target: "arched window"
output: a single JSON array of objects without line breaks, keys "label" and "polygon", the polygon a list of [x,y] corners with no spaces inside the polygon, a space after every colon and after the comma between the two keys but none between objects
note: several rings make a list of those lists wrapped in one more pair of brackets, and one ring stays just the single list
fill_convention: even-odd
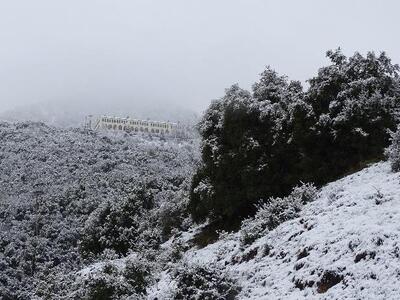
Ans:
[{"label": "arched window", "polygon": [[112,125],[110,125],[112,124],[108,125],[108,129],[112,129]]},{"label": "arched window", "polygon": [[140,127],[140,131],[143,132],[143,127]]},{"label": "arched window", "polygon": [[154,129],[151,129],[151,133],[154,133]]},{"label": "arched window", "polygon": [[121,130],[122,130],[122,125],[119,125],[118,129]]}]

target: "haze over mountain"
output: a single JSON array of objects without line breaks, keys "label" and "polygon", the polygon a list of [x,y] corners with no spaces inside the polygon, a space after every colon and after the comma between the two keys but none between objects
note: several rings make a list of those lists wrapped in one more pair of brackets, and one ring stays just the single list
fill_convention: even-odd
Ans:
[{"label": "haze over mountain", "polygon": [[[110,114],[119,109],[124,111],[126,106],[118,107],[120,102],[141,101],[158,108],[161,102],[166,107],[172,104],[199,112],[204,111],[211,100],[223,96],[225,88],[236,82],[242,87],[248,89],[267,64],[294,80],[304,81],[316,73],[319,66],[326,64],[325,51],[341,46],[346,55],[351,55],[356,51],[386,51],[395,62],[400,61],[400,44],[397,37],[399,2],[394,0],[382,1],[351,1],[339,0],[332,4],[325,1],[265,1],[261,0],[247,1],[203,1],[199,2],[178,0],[164,1],[115,1],[99,0],[95,2],[74,0],[66,1],[39,0],[35,1],[2,1],[0,5],[0,112],[24,106],[41,103],[53,103],[56,109],[57,104],[76,102],[94,109],[102,101]],[[130,114],[137,113],[133,106]],[[65,107],[61,104],[59,115]]]},{"label": "haze over mountain", "polygon": [[90,102],[64,101],[52,102],[52,101],[26,105],[19,107],[0,113],[0,120],[13,121],[39,121],[59,127],[74,127],[81,126],[84,122],[86,116],[91,115],[95,118],[101,115],[105,115],[123,117],[127,117],[165,121],[179,122],[185,124],[194,124],[199,117],[198,113],[194,111],[172,103],[148,101],[141,99],[139,100],[136,99],[127,101],[100,101]]}]

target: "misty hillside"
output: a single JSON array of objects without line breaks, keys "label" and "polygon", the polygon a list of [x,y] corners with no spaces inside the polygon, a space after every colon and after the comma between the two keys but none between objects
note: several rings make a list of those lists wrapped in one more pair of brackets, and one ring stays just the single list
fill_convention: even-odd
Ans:
[{"label": "misty hillside", "polygon": [[83,126],[86,116],[91,115],[98,117],[102,115],[125,117],[129,117],[141,119],[149,119],[163,121],[169,121],[189,125],[193,125],[197,122],[198,114],[194,111],[180,107],[181,106],[171,103],[159,103],[152,101],[137,101],[139,100],[125,101],[111,100],[109,101],[84,101],[80,102],[68,101],[54,101],[44,102],[33,105],[28,105],[16,108],[0,113],[0,120],[15,122],[28,121],[43,122],[49,125],[60,127],[76,127]]},{"label": "misty hillside", "polygon": [[[2,299],[364,299],[395,299],[400,292],[398,285],[399,233],[398,222],[400,210],[400,174],[391,171],[389,163],[381,162],[329,184],[319,190],[309,184],[299,186],[285,198],[273,200],[260,207],[255,216],[245,220],[237,233],[220,233],[219,239],[202,248],[197,240],[205,224],[200,226],[193,224],[186,212],[190,179],[198,162],[198,145],[192,141],[163,140],[155,137],[121,135],[87,132],[77,129],[58,129],[39,123],[0,123],[0,169],[1,212],[0,217],[0,291]],[[274,218],[272,212],[279,213]]]},{"label": "misty hillside", "polygon": [[178,141],[173,139],[145,136],[136,136],[89,132],[78,129],[59,129],[40,123],[25,122],[12,124],[2,122],[0,129],[0,299],[31,299],[48,295],[53,299],[65,292],[64,282],[70,280],[69,273],[87,264],[109,257],[122,257],[133,251],[157,250],[160,244],[171,236],[172,232],[187,227],[188,216],[185,210],[191,175],[198,160],[198,147],[195,141]]},{"label": "misty hillside", "polygon": [[[397,299],[400,292],[399,279],[400,233],[399,229],[400,211],[400,174],[392,172],[388,163],[377,163],[361,171],[329,184],[317,193],[311,203],[305,205],[296,219],[285,222],[272,231],[260,231],[261,223],[269,222],[266,218],[250,220],[252,234],[258,234],[258,238],[248,244],[243,243],[246,232],[243,227],[238,233],[225,235],[217,242],[199,250],[193,249],[186,252],[182,259],[183,263],[194,268],[207,270],[213,268],[224,271],[241,288],[237,299]],[[172,272],[167,270],[152,290],[152,295],[161,298],[179,285]]]},{"label": "misty hillside", "polygon": [[[398,282],[399,237],[398,233],[400,150],[400,67],[392,63],[386,53],[346,56],[339,49],[326,52],[331,64],[320,69],[307,88],[267,67],[249,91],[234,85],[226,90],[224,96],[212,102],[190,134],[190,138],[112,131],[96,131],[80,128],[62,128],[39,122],[0,122],[0,298],[8,300],[52,299],[118,300],[127,299],[211,299],[396,299],[399,293]],[[72,103],[69,110],[55,109],[69,116],[80,116]],[[154,110],[166,116],[170,110],[160,107]],[[121,111],[128,107],[116,106]]]}]

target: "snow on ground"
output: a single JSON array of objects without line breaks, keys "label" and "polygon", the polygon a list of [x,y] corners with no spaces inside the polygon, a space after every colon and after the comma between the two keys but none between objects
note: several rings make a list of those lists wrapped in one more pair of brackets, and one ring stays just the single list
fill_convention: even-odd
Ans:
[{"label": "snow on ground", "polygon": [[[330,184],[322,188],[316,200],[303,208],[299,218],[286,222],[245,248],[240,246],[239,233],[229,234],[217,242],[202,249],[193,249],[186,252],[184,259],[195,263],[206,264],[215,263],[223,267],[237,279],[242,288],[239,299],[400,299],[400,173],[391,173],[389,163],[378,163]],[[173,282],[162,282],[170,279],[165,273],[158,285],[158,294],[168,287],[173,287]]]}]

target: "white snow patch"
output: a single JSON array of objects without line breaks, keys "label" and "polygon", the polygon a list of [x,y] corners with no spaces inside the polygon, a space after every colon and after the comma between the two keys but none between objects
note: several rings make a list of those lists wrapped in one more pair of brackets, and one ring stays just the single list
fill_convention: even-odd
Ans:
[{"label": "white snow patch", "polygon": [[[239,233],[229,234],[217,242],[202,249],[193,249],[186,252],[184,259],[191,262],[207,264],[216,263],[230,271],[241,287],[240,299],[399,299],[400,291],[400,183],[400,173],[391,173],[389,164],[385,162],[375,164],[361,171],[329,184],[321,189],[316,200],[304,206],[299,218],[284,223],[249,246],[241,249]],[[161,278],[150,297],[165,292],[173,287],[173,281],[166,272]],[[339,278],[337,284],[325,287],[318,283],[330,271]]]}]

